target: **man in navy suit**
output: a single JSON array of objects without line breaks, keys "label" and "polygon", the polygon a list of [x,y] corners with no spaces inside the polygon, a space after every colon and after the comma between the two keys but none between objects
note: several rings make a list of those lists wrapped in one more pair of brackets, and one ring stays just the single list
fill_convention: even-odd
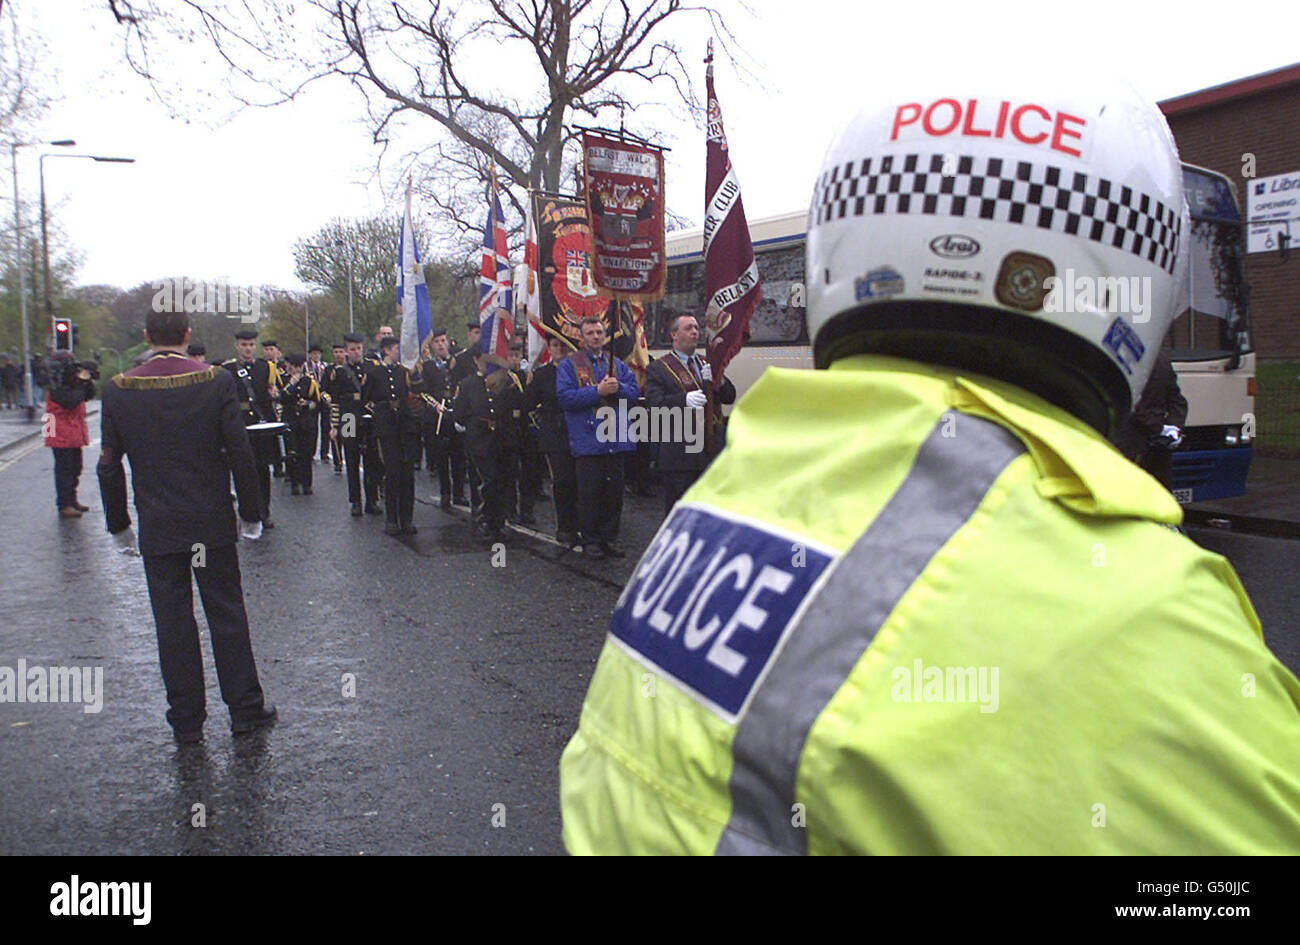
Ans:
[{"label": "man in navy suit", "polygon": [[[141,554],[157,631],[160,660],[169,706],[167,718],[179,743],[201,741],[206,712],[202,659],[193,608],[191,571],[198,585],[209,628],[222,696],[230,711],[233,734],[242,734],[273,723],[277,710],[264,700],[253,656],[236,547],[239,533],[252,540],[261,536],[264,511],[252,449],[245,428],[234,374],[189,358],[185,351],[191,333],[185,312],[149,312],[144,333],[153,350],[143,363],[105,383],[102,395],[102,450],[97,470],[108,529],[124,554]],[[129,458],[139,525],[138,549],[128,510],[123,457]],[[232,474],[239,501],[239,532],[229,491]]]}]

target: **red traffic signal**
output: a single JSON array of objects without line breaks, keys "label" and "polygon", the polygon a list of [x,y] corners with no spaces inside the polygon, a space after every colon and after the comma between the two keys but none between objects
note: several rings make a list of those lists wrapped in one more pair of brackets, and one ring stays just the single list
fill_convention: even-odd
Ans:
[{"label": "red traffic signal", "polygon": [[55,352],[71,352],[73,348],[73,333],[71,320],[63,317],[54,319],[55,347]]}]

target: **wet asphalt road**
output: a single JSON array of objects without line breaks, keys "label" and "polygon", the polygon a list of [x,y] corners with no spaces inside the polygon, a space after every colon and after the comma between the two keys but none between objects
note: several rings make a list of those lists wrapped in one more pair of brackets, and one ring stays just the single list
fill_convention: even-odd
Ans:
[{"label": "wet asphalt road", "polygon": [[[282,713],[275,728],[233,740],[205,641],[209,714],[204,745],[180,748],[172,744],[141,562],[115,554],[106,535],[91,462],[98,445],[91,443],[80,498],[93,510],[74,522],[54,518],[51,451],[40,448],[0,469],[0,511],[11,538],[0,546],[5,619],[0,624],[0,664],[103,666],[105,698],[101,713],[87,714],[72,704],[0,704],[0,853],[99,854],[252,853],[298,854],[561,853],[557,759],[573,731],[618,590],[636,558],[593,563],[531,538],[510,540],[503,567],[493,567],[490,547],[470,536],[466,522],[427,503],[437,492],[424,471],[417,480],[416,537],[399,540],[382,535],[382,517],[350,518],[344,479],[318,463],[316,495],[293,498],[277,479],[271,512],[278,526],[259,542],[239,545],[245,592],[262,685]],[[638,552],[658,526],[658,499],[628,498],[624,544]],[[343,696],[343,674],[356,675],[355,698]],[[194,804],[204,804],[206,827],[193,827]],[[550,503],[539,506],[539,520],[550,529]]]},{"label": "wet asphalt road", "polygon": [[[255,651],[264,688],[282,712],[276,728],[232,740],[206,643],[209,712],[204,745],[178,749],[171,741],[141,563],[115,554],[105,533],[92,464],[98,444],[91,443],[80,497],[93,510],[77,522],[54,518],[51,452],[36,446],[0,455],[0,512],[8,540],[0,543],[0,574],[4,574],[0,664],[102,666],[105,692],[102,712],[87,715],[76,705],[0,704],[0,854],[294,854],[561,853],[557,759],[573,729],[618,590],[659,522],[659,499],[627,498],[623,544],[631,554],[621,562],[589,562],[535,539],[512,538],[502,567],[492,567],[492,549],[471,537],[463,518],[438,511],[427,473],[417,473],[416,537],[399,540],[382,535],[380,517],[348,517],[345,481],[318,463],[316,495],[295,498],[276,480],[272,512],[278,527],[259,542],[239,546]],[[1294,672],[1299,670],[1300,542],[1194,529],[1192,538],[1232,559],[1260,613],[1269,643]],[[551,530],[550,505],[539,505],[540,528]],[[355,697],[343,695],[345,672],[356,675]],[[195,804],[203,804],[206,826],[194,826]]]}]

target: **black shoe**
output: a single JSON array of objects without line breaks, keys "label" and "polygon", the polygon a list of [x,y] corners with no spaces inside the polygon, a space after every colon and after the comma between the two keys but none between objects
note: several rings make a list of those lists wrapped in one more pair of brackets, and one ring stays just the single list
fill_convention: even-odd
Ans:
[{"label": "black shoe", "polygon": [[600,546],[604,556],[611,558],[622,558],[626,556],[624,552],[610,544],[605,543]]},{"label": "black shoe", "polygon": [[421,464],[417,463],[413,466],[413,471],[420,471],[421,467]]},{"label": "black shoe", "polygon": [[377,515],[383,513],[383,507],[378,503],[368,503],[365,508],[365,514],[373,514]]},{"label": "black shoe", "polygon": [[402,534],[402,529],[396,522],[387,522],[384,527],[384,532],[386,535],[395,536]]},{"label": "black shoe", "polygon": [[579,537],[575,532],[567,531],[557,531],[556,536],[557,542],[568,547],[573,547],[581,544]]},{"label": "black shoe", "polygon": [[261,728],[268,727],[275,724],[278,713],[274,705],[264,704],[263,708],[253,715],[237,719],[232,718],[231,730],[233,735],[247,734]]},{"label": "black shoe", "polygon": [[335,475],[343,475],[343,468],[340,466],[335,466],[334,471]]},{"label": "black shoe", "polygon": [[177,743],[182,745],[199,743],[203,741],[204,735],[202,728],[190,730],[173,730],[174,739]]},{"label": "black shoe", "polygon": [[444,510],[450,510],[452,506],[451,499],[443,497],[440,501],[440,508]]},{"label": "black shoe", "polygon": [[313,490],[311,486],[302,486],[302,494],[308,496],[313,494]]},{"label": "black shoe", "polygon": [[584,556],[596,559],[604,558],[606,556],[604,551],[600,545],[594,544],[585,544],[582,549]]},{"label": "black shoe", "polygon": [[297,483],[293,483],[291,489],[291,495],[296,496],[301,495],[301,488]]},{"label": "black shoe", "polygon": [[268,517],[262,521],[264,531],[265,530],[269,530],[274,528],[275,526],[272,520]]},{"label": "black shoe", "polygon": [[418,533],[417,527],[410,523],[407,523],[401,526],[400,530],[402,535],[413,535]]},{"label": "black shoe", "polygon": [[363,512],[362,507],[360,503],[351,503],[351,515],[354,517],[363,517]]},{"label": "black shoe", "polygon": [[457,505],[464,506],[469,505],[463,495],[459,495],[454,496],[452,501]]}]

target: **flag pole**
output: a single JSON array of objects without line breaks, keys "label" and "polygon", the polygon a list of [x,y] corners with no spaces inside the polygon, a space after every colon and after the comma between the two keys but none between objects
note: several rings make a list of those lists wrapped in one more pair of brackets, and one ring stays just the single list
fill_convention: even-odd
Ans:
[{"label": "flag pole", "polygon": [[[715,425],[714,421],[716,381],[712,380],[702,385],[706,397],[704,423],[705,454],[712,455],[715,449],[716,443]],[[709,87],[709,95],[712,95],[711,85],[713,74],[713,37],[708,38],[704,63],[706,67],[706,83]],[[707,218],[710,197],[706,188],[705,213]],[[708,354],[708,337],[706,333],[705,340],[705,353]],[[707,320],[704,326],[707,332]]]}]

